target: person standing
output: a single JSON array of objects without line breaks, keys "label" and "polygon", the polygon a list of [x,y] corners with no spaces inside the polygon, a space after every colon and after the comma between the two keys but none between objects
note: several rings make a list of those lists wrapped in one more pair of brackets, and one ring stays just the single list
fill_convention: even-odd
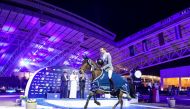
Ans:
[{"label": "person standing", "polygon": [[61,94],[61,98],[67,98],[68,96],[68,79],[69,81],[67,74],[67,72],[63,72],[63,74],[61,76],[61,88],[60,86]]},{"label": "person standing", "polygon": [[160,102],[159,87],[159,85],[156,81],[155,85],[156,93],[156,102]]},{"label": "person standing", "polygon": [[75,71],[71,73],[73,74],[70,75],[70,93],[69,98],[76,98],[77,96],[77,86],[78,76]]},{"label": "person standing", "polygon": [[81,78],[80,76],[79,81],[80,94],[80,98],[83,98],[84,100],[84,96],[85,86],[86,79],[84,74],[81,74]]},{"label": "person standing", "polygon": [[148,102],[151,103],[152,101],[152,94],[153,96],[152,89],[152,83],[150,82],[147,83],[147,88],[149,96],[149,98]]}]

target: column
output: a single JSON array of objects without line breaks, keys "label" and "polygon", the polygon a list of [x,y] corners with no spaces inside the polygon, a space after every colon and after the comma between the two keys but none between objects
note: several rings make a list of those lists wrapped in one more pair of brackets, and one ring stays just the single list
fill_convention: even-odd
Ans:
[{"label": "column", "polygon": [[160,77],[160,83],[161,91],[163,91],[164,87],[163,79],[164,78]]},{"label": "column", "polygon": [[182,38],[180,25],[179,25],[175,27],[175,33],[176,39],[178,39]]},{"label": "column", "polygon": [[147,40],[143,40],[142,42],[143,50],[144,52],[148,50],[147,44]]},{"label": "column", "polygon": [[159,44],[161,46],[165,44],[164,35],[163,37],[163,32],[162,32],[158,34]]},{"label": "column", "polygon": [[130,55],[130,56],[134,56],[135,54],[135,52],[134,45],[133,45],[129,47]]},{"label": "column", "polygon": [[179,88],[181,92],[181,77],[179,77]]}]

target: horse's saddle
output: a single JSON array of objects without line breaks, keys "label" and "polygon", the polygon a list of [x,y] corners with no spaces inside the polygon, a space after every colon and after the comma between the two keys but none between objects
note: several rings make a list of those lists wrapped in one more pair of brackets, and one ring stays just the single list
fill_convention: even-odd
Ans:
[{"label": "horse's saddle", "polygon": [[[92,81],[91,86],[91,90],[94,91],[98,90],[102,90],[106,92],[110,92],[110,84],[108,76],[108,73],[105,71],[103,71],[100,76],[96,78],[96,79]],[[112,80],[114,84],[115,90],[121,89],[122,91],[127,92],[129,88],[128,89],[127,81],[122,76],[118,74],[113,72],[112,75]]]}]

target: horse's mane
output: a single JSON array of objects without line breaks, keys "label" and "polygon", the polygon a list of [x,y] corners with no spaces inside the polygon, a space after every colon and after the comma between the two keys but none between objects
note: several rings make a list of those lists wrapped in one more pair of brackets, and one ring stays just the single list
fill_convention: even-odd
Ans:
[{"label": "horse's mane", "polygon": [[[92,64],[96,66],[99,70],[101,69],[100,66],[101,65],[99,65],[93,60],[89,58],[87,58],[86,57],[85,62],[88,62],[88,60],[91,60]],[[83,62],[83,64],[84,64],[84,63]]]},{"label": "horse's mane", "polygon": [[91,59],[94,65],[100,70],[100,66],[94,61]]}]

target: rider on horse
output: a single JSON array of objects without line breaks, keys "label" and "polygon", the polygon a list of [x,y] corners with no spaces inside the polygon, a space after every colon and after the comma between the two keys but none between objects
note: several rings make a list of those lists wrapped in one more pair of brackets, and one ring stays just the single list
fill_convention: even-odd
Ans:
[{"label": "rider on horse", "polygon": [[104,69],[107,73],[108,71],[108,75],[110,84],[110,92],[113,93],[115,92],[115,89],[114,84],[112,78],[113,69],[112,62],[112,58],[109,52],[106,52],[108,51],[104,48],[100,48],[100,51],[101,55],[100,60],[97,61],[98,64],[101,65],[102,72]]},{"label": "rider on horse", "polygon": [[[92,73],[91,90],[89,91],[89,95],[87,99],[86,103],[84,107],[84,109],[87,109],[89,102],[92,96],[94,99],[94,103],[97,103],[95,104],[100,105],[100,102],[97,101],[96,96],[98,94],[106,94],[110,89],[112,90],[115,88],[116,91],[113,93],[109,93],[112,95],[117,97],[118,98],[118,102],[113,106],[113,109],[115,109],[119,103],[120,105],[120,109],[122,109],[123,105],[123,94],[124,94],[128,95],[126,97],[129,101],[131,98],[129,94],[130,93],[129,90],[127,81],[121,76],[118,74],[112,72],[111,73],[110,75],[109,73],[110,71],[108,70],[113,70],[112,64],[108,64],[110,63],[111,63],[111,58],[110,54],[103,54],[106,53],[108,53],[103,50],[100,51],[104,52],[102,53],[102,58],[104,59],[104,63],[101,68],[104,69],[108,71],[108,73],[102,71],[96,63],[92,60],[86,57],[83,61],[79,71],[82,75],[83,74],[87,71],[90,70],[91,75]],[[111,88],[107,87],[107,85],[112,81]],[[109,80],[106,78],[108,78],[108,74],[109,76]],[[100,62],[99,60],[98,63]],[[113,77],[112,74],[112,73],[113,73]],[[114,85],[113,83],[114,80]],[[107,64],[105,64],[106,62]]]}]

